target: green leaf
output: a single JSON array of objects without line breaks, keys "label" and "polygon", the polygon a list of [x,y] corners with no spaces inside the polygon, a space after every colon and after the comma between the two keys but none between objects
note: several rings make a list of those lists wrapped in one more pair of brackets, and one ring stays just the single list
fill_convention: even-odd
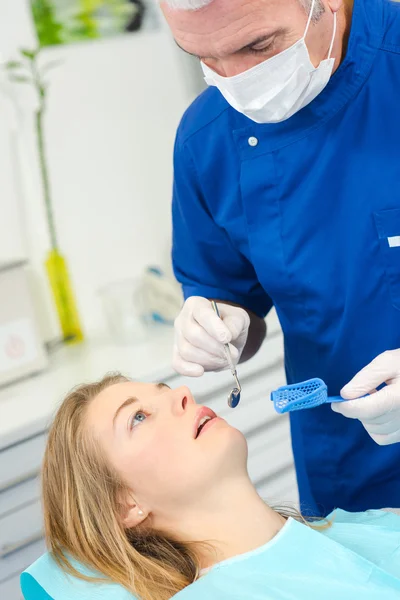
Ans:
[{"label": "green leaf", "polygon": [[24,66],[22,62],[16,61],[8,61],[5,66],[6,66],[6,68],[10,70],[13,69],[21,68]]},{"label": "green leaf", "polygon": [[56,13],[55,2],[52,0],[31,0],[31,8],[38,37],[41,46],[58,45],[63,43],[64,39],[64,26],[57,20]]},{"label": "green leaf", "polygon": [[11,81],[19,83],[31,83],[32,81],[31,79],[25,76],[13,75],[10,77]]},{"label": "green leaf", "polygon": [[36,53],[35,51],[31,51],[26,49],[21,49],[20,51],[22,55],[31,60],[35,59]]}]

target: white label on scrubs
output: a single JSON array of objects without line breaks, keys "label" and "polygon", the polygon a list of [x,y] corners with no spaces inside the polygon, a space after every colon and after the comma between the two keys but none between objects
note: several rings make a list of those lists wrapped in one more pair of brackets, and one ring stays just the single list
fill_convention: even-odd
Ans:
[{"label": "white label on scrubs", "polygon": [[388,237],[389,248],[390,247],[400,247],[400,236],[391,236],[393,237]]},{"label": "white label on scrubs", "polygon": [[5,372],[14,368],[22,366],[33,361],[37,358],[37,344],[34,329],[31,321],[27,318],[23,318],[5,324],[0,327],[0,372]]}]

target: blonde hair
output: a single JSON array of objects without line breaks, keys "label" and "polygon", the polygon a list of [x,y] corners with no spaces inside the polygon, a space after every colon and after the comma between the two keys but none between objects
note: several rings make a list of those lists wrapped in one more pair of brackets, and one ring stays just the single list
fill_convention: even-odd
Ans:
[{"label": "blonde hair", "polygon": [[[61,405],[50,429],[44,459],[42,474],[43,503],[46,541],[54,559],[61,569],[78,578],[94,582],[118,583],[142,600],[167,600],[196,580],[200,572],[197,550],[199,545],[183,543],[156,532],[138,527],[125,530],[120,518],[121,507],[119,499],[126,486],[117,473],[107,462],[97,442],[90,435],[85,427],[85,415],[89,402],[108,386],[131,380],[119,374],[109,374],[98,382],[81,385],[70,392]],[[98,577],[87,576],[76,570],[68,559],[68,555],[97,573]],[[297,511],[279,511],[282,516],[291,516],[307,523]]]}]

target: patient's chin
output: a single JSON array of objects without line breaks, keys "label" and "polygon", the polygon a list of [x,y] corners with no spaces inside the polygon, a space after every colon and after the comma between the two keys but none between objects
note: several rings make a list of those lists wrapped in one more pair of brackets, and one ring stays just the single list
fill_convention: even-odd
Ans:
[{"label": "patient's chin", "polygon": [[225,455],[224,460],[232,461],[239,465],[246,466],[248,454],[248,448],[247,441],[243,433],[237,429],[231,426],[228,426],[220,430],[219,435],[218,444],[215,445],[215,451],[218,447]]},{"label": "patient's chin", "polygon": [[246,440],[242,432],[229,424],[224,420],[218,420],[213,428],[211,425],[208,430],[209,431],[205,431],[203,440],[206,441],[206,435],[208,434],[211,443],[211,438],[215,438],[217,437],[221,439],[234,440],[237,442],[240,440],[247,446]]}]

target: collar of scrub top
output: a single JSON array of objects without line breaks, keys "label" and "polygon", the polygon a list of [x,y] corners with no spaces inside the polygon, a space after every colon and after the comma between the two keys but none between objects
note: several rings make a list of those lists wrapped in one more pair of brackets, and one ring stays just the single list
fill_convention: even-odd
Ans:
[{"label": "collar of scrub top", "polygon": [[[345,59],[331,78],[326,88],[307,106],[287,120],[279,123],[267,124],[252,123],[248,118],[236,111],[232,111],[233,133],[242,159],[247,159],[278,150],[304,137],[333,117],[355,96],[366,80],[370,72],[375,58],[382,44],[385,32],[385,6],[388,0],[354,0],[351,30]],[[257,146],[251,146],[247,140],[253,136],[257,138]]]}]

